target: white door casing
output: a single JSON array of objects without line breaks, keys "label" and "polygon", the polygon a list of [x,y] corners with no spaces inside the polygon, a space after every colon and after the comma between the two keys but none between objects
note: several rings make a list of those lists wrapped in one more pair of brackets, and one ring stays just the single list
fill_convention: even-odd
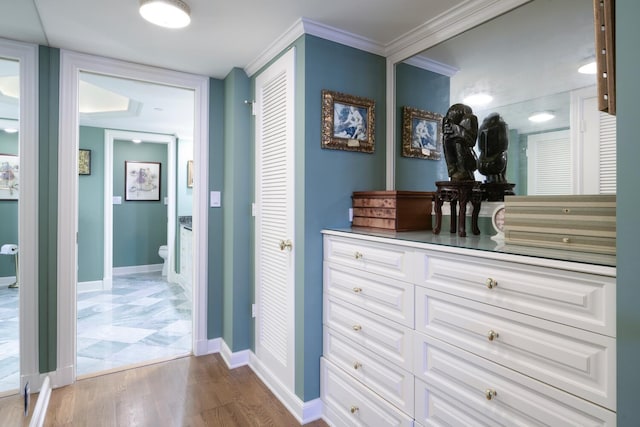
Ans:
[{"label": "white door casing", "polygon": [[193,354],[204,355],[208,350],[206,323],[207,310],[208,214],[208,167],[200,167],[199,160],[206,166],[209,158],[208,142],[209,130],[209,78],[199,76],[69,51],[60,50],[60,118],[58,160],[58,268],[57,277],[58,289],[57,312],[57,369],[51,379],[54,388],[75,382],[77,251],[76,239],[78,216],[78,172],[77,152],[79,144],[79,126],[78,107],[79,73],[85,71],[133,79],[194,90],[194,168],[196,172],[193,195],[193,227],[199,231],[194,237],[195,255],[194,260],[193,319]]},{"label": "white door casing", "polygon": [[256,78],[256,138],[255,142],[256,164],[255,273],[255,296],[257,305],[255,343],[256,356],[268,377],[277,379],[288,392],[293,393],[295,374],[294,358],[295,354],[294,339],[294,258],[295,254],[294,223],[294,80],[295,51],[293,47]]}]

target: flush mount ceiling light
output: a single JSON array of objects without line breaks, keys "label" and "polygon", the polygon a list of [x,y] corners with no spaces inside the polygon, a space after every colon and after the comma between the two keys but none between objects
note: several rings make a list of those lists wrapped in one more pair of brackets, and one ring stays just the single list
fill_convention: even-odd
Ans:
[{"label": "flush mount ceiling light", "polygon": [[468,96],[463,99],[464,103],[471,106],[482,106],[486,105],[494,99],[491,95],[484,93],[477,93]]},{"label": "flush mount ceiling light", "polygon": [[136,139],[132,139],[132,142],[137,144],[142,142],[142,140],[140,139],[134,138]]},{"label": "flush mount ceiling light", "polygon": [[597,66],[595,61],[594,61],[587,63],[578,68],[578,72],[582,74],[596,74],[597,72]]},{"label": "flush mount ceiling light", "polygon": [[554,118],[555,116],[552,112],[548,111],[542,111],[544,112],[539,112],[535,113],[528,117],[528,120],[536,123],[540,123],[548,121]]},{"label": "flush mount ceiling light", "polygon": [[180,0],[140,0],[140,5],[139,12],[144,19],[156,25],[168,28],[183,28],[190,24],[190,8],[186,3]]}]

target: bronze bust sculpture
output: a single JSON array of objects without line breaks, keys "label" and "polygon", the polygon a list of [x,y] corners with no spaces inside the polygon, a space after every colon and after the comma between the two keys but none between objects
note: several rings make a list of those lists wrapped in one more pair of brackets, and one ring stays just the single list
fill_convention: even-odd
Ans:
[{"label": "bronze bust sculpture", "polygon": [[475,145],[478,131],[478,122],[476,117],[469,106],[459,103],[451,106],[443,120],[442,131],[443,129],[443,148],[449,177],[451,181],[465,181],[474,180],[474,176],[473,172],[477,169],[477,158],[473,149]]}]

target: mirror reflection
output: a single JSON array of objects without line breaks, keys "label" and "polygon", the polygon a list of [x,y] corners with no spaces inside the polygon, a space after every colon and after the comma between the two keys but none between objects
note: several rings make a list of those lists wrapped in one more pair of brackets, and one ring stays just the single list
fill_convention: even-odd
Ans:
[{"label": "mirror reflection", "polygon": [[[615,117],[598,111],[595,69],[581,68],[595,62],[593,0],[567,0],[560,2],[535,0],[431,48],[414,57],[396,65],[396,147],[396,188],[400,190],[435,190],[435,181],[449,180],[444,155],[435,160],[410,158],[402,156],[402,107],[416,108],[434,114],[445,115],[451,104],[462,103],[470,106],[480,123],[492,114],[498,114],[508,126],[508,142],[506,180],[515,184],[515,194],[584,194],[615,193]],[[488,178],[476,171],[474,179],[485,182]]]}]

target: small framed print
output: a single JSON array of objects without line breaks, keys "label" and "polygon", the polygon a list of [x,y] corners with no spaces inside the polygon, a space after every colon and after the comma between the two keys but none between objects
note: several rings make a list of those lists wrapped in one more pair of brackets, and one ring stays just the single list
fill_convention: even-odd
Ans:
[{"label": "small framed print", "polygon": [[0,154],[0,200],[18,200],[19,196],[20,167],[19,166],[19,157],[15,155],[4,154]]},{"label": "small framed print", "polygon": [[125,201],[159,201],[161,192],[161,162],[156,162],[125,161]]},{"label": "small framed print", "polygon": [[91,175],[91,150],[85,149],[79,149],[78,158],[78,175]]},{"label": "small framed print", "polygon": [[425,111],[415,108],[404,106],[402,114],[402,156],[409,157],[433,160],[440,160],[442,151],[442,115],[436,113]]},{"label": "small framed print", "polygon": [[322,148],[370,153],[374,153],[375,143],[375,102],[369,99],[327,90],[322,90],[322,130],[321,143]]}]

